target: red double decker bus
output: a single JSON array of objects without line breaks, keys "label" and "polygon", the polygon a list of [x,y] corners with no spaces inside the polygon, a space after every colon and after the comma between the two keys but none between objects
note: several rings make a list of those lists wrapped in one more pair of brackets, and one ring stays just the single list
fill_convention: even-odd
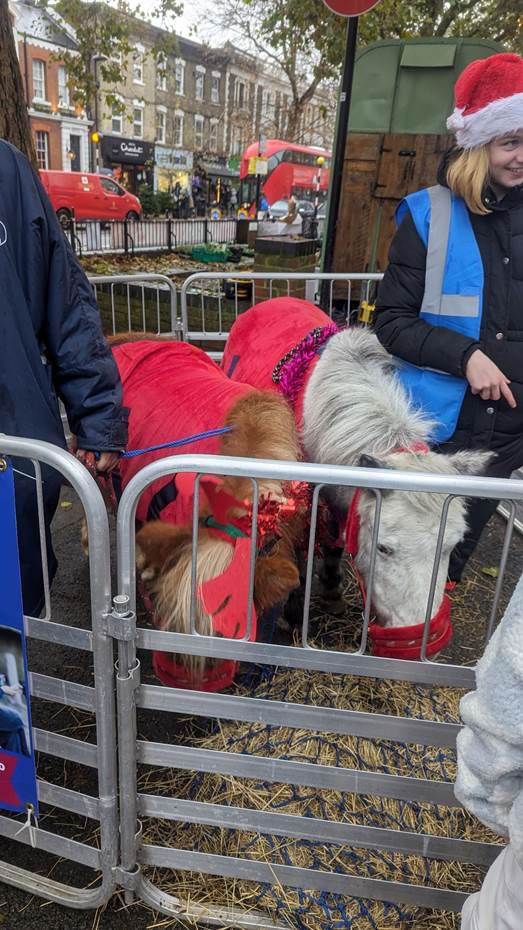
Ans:
[{"label": "red double decker bus", "polygon": [[[270,206],[279,200],[287,199],[293,194],[297,200],[314,201],[317,175],[319,170],[320,176],[319,201],[325,200],[329,182],[329,172],[331,153],[323,149],[277,140],[266,140],[263,156],[268,161],[267,174],[260,179],[260,191],[264,193]],[[259,156],[259,143],[255,142],[248,147],[243,154],[240,166],[240,181],[239,204],[248,211],[250,215],[254,214],[257,185],[257,176],[249,173],[249,159]],[[321,155],[325,160],[323,166],[318,168],[317,159]]]}]

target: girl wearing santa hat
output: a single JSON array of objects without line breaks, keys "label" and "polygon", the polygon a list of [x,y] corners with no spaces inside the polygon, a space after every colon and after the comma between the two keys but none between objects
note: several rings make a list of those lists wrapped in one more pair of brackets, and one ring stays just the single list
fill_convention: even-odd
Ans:
[{"label": "girl wearing santa hat", "polygon": [[[490,449],[495,454],[485,474],[504,478],[523,465],[523,59],[515,54],[503,53],[469,63],[455,85],[455,108],[446,125],[455,132],[456,144],[442,164],[437,186],[407,196],[398,209],[399,227],[390,247],[390,262],[379,290],[376,311],[376,334],[384,346],[401,360],[400,376],[418,404],[439,424],[433,435],[434,444],[444,452],[473,448]],[[449,582],[458,582],[467,561],[498,502],[475,499],[469,509],[469,530],[452,555],[449,568]]]}]

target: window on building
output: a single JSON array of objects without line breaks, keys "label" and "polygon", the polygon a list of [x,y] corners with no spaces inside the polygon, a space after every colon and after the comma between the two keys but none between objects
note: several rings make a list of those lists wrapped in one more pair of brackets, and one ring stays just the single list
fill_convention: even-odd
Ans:
[{"label": "window on building", "polygon": [[58,98],[59,106],[63,106],[66,107],[70,105],[70,96],[66,68],[63,66],[59,66],[58,71]]},{"label": "window on building", "polygon": [[232,133],[232,155],[242,154],[244,148],[243,141],[243,131],[242,127],[238,126],[233,126]]},{"label": "window on building", "polygon": [[133,101],[133,138],[143,138],[144,107],[144,105],[139,101]]},{"label": "window on building", "polygon": [[156,68],[156,87],[158,90],[165,91],[167,90],[167,61],[166,57],[163,53],[159,53],[157,57]]},{"label": "window on building", "polygon": [[40,169],[49,169],[49,134],[44,131],[36,131],[35,136],[35,148],[38,167]]},{"label": "window on building", "polygon": [[218,104],[220,100],[220,81],[221,77],[220,74],[213,72],[211,82],[211,103]]},{"label": "window on building", "polygon": [[215,153],[218,149],[218,120],[214,119],[210,120],[209,143],[209,149]]},{"label": "window on building", "polygon": [[173,136],[174,146],[179,147],[183,147],[184,123],[184,116],[183,111],[176,110],[174,117],[174,129]]},{"label": "window on building", "polygon": [[195,149],[203,149],[203,141],[204,121],[204,117],[199,115],[195,115],[194,122],[194,145]]},{"label": "window on building", "polygon": [[46,70],[45,61],[38,59],[33,59],[32,65],[33,87],[33,99],[41,101],[46,101]]},{"label": "window on building", "polygon": [[203,100],[204,98],[205,69],[201,66],[196,66],[195,81],[195,96],[197,100]]},{"label": "window on building", "polygon": [[175,76],[175,86],[176,94],[180,95],[184,95],[184,84],[185,66],[185,62],[180,59],[176,59]]},{"label": "window on building", "polygon": [[248,101],[247,96],[247,86],[244,81],[237,78],[235,82],[234,102],[237,107],[241,109],[247,106]]},{"label": "window on building", "polygon": [[144,49],[142,45],[137,45],[133,54],[133,82],[136,83],[143,84],[144,82],[143,78],[144,68]]},{"label": "window on building", "polygon": [[166,112],[163,108],[158,108],[156,112],[156,141],[159,143],[165,143],[166,139]]},{"label": "window on building", "polygon": [[262,91],[262,117],[266,119],[271,119],[273,112],[273,108],[272,95],[270,91]]},{"label": "window on building", "polygon": [[123,131],[122,126],[122,121],[123,115],[121,111],[121,107],[117,104],[112,104],[111,125],[111,129],[113,133],[122,134]]},{"label": "window on building", "polygon": [[280,132],[283,138],[287,132],[288,129],[289,119],[290,99],[288,95],[284,95],[282,98],[282,103],[280,109]]}]

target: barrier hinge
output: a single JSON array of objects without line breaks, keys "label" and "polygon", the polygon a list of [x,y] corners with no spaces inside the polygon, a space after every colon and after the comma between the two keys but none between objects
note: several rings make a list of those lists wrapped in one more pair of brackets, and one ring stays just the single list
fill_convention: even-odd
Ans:
[{"label": "barrier hinge", "polygon": [[116,882],[124,889],[130,891],[137,890],[140,878],[141,870],[138,864],[131,872],[119,866],[113,868],[113,875]]},{"label": "barrier hinge", "polygon": [[136,639],[136,616],[135,612],[129,609],[129,597],[126,595],[118,595],[113,598],[113,610],[109,613],[105,615],[105,631],[108,636],[120,641],[131,641]]}]

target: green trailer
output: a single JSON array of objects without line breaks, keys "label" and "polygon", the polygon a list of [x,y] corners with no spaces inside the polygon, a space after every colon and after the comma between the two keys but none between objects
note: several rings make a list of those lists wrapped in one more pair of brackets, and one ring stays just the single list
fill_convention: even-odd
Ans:
[{"label": "green trailer", "polygon": [[374,43],[357,52],[350,116],[343,169],[342,188],[335,241],[333,271],[382,271],[386,266],[389,246],[395,227],[394,216],[397,205],[406,194],[435,183],[440,158],[452,144],[453,138],[446,129],[446,118],[453,110],[453,87],[458,76],[470,61],[506,50],[497,43],[486,40],[465,38],[425,38],[410,40],[387,40]]}]

